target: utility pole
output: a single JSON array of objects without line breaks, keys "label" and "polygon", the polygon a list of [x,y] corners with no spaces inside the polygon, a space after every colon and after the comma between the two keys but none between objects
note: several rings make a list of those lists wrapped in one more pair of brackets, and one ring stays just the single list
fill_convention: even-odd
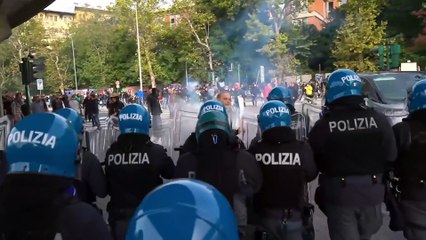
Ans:
[{"label": "utility pole", "polygon": [[237,73],[238,83],[242,83],[240,81],[240,65],[238,62],[237,69]]},{"label": "utility pole", "polygon": [[185,73],[186,87],[188,87],[188,75],[187,62],[185,62]]},{"label": "utility pole", "polygon": [[78,88],[77,73],[76,66],[75,51],[73,39],[74,38],[70,37],[71,39],[72,49],[73,61],[74,75],[75,85],[75,89],[77,92]]},{"label": "utility pole", "polygon": [[137,42],[138,54],[138,62],[139,76],[140,86],[140,90],[143,91],[143,87],[142,72],[141,56],[140,43],[139,29],[138,20],[138,5],[137,0],[135,2],[135,7],[136,21],[135,19],[136,25]]}]

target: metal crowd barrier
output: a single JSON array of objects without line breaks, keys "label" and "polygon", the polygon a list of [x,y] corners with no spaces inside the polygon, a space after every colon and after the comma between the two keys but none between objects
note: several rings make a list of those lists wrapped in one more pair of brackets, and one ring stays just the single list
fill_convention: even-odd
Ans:
[{"label": "metal crowd barrier", "polygon": [[319,115],[321,112],[321,106],[308,103],[303,103],[302,106],[302,113],[306,118],[306,124],[308,127],[307,132],[309,132],[312,128],[317,120],[319,119]]},{"label": "metal crowd barrier", "polygon": [[117,127],[106,127],[108,128],[103,128],[99,130],[95,129],[90,129],[85,131],[83,142],[83,147],[85,147],[95,155],[97,156],[100,162],[103,162],[105,159],[106,152],[113,142],[117,140],[118,136],[120,133]]},{"label": "metal crowd barrier", "polygon": [[[89,129],[85,131],[83,142],[83,147],[85,147],[90,151],[97,156],[100,162],[103,162],[105,159],[106,153],[109,148],[113,142],[115,142],[120,134],[118,127],[113,126],[109,126],[100,130],[94,129]],[[160,129],[151,129],[150,132],[151,141],[158,144],[162,145],[166,149],[169,156],[172,151],[171,136],[171,127],[166,124],[162,124]]]}]

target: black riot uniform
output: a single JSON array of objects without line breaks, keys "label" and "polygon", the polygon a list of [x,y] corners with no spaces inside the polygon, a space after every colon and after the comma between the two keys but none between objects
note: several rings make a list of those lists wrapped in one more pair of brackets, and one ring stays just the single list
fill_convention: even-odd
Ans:
[{"label": "black riot uniform", "polygon": [[[188,152],[193,152],[197,151],[197,144],[195,132],[192,132],[188,138],[186,139],[184,144],[180,149],[180,154],[182,155]],[[241,149],[246,149],[245,145],[244,144],[241,139],[240,139],[236,136],[234,136],[233,141],[232,139],[231,145]]]},{"label": "black riot uniform", "polygon": [[81,179],[77,179],[75,184],[77,189],[79,198],[83,201],[93,205],[95,205],[96,197],[104,198],[107,194],[107,182],[105,174],[101,164],[98,159],[94,154],[87,150],[83,148],[81,155],[82,158],[80,170],[81,172]]},{"label": "black riot uniform", "polygon": [[[219,131],[213,129],[205,132],[201,137],[196,151],[186,153],[179,158],[175,172],[175,178],[194,178],[199,179],[211,184],[219,190],[228,200],[236,213],[237,221],[240,227],[244,227],[247,223],[247,212],[245,204],[245,196],[251,196],[260,189],[262,182],[262,175],[260,169],[253,156],[246,151],[238,148],[230,144],[227,134],[219,130]],[[211,141],[216,138],[216,145]]]},{"label": "black riot uniform", "polygon": [[315,161],[321,173],[319,177],[319,187],[316,193],[315,199],[320,208],[328,217],[328,224],[331,239],[369,239],[382,225],[381,204],[384,199],[384,185],[382,181],[382,175],[386,172],[388,163],[395,160],[396,154],[395,140],[389,120],[383,114],[362,105],[363,99],[359,96],[348,96],[336,100],[329,104],[329,111],[325,113],[323,117],[316,122],[309,135],[309,141],[313,150]]},{"label": "black riot uniform", "polygon": [[[249,147],[249,149],[257,143],[261,138],[261,135],[259,130],[256,134],[256,135],[251,141]],[[296,114],[297,112],[292,104],[287,104],[285,105],[289,108],[291,115]]]},{"label": "black riot uniform", "polygon": [[412,240],[421,240],[426,239],[426,222],[424,221],[426,208],[426,146],[426,110],[423,109],[410,113],[409,117],[405,119],[393,127],[398,149],[398,157],[395,166],[395,173],[399,180],[398,188],[401,192],[401,199],[400,206],[405,219],[405,225],[404,234],[407,239]]},{"label": "black riot uniform", "polygon": [[124,239],[128,222],[142,199],[152,190],[163,183],[162,178],[171,179],[174,174],[174,164],[170,157],[167,156],[165,149],[161,146],[151,142],[149,136],[137,133],[131,134],[123,134],[119,136],[117,141],[113,143],[106,154],[105,163],[105,168],[108,184],[108,191],[111,198],[107,208],[109,215],[109,219],[113,234],[116,239]]},{"label": "black riot uniform", "polygon": [[5,176],[7,172],[8,166],[5,155],[4,151],[0,151],[0,186],[1,184],[2,183]]},{"label": "black riot uniform", "polygon": [[[301,224],[303,219],[309,219],[311,216],[303,216],[305,208],[310,212],[308,208],[307,189],[307,183],[315,179],[318,173],[318,170],[314,162],[311,148],[307,142],[298,141],[292,129],[288,127],[278,127],[265,131],[262,136],[262,139],[250,147],[249,152],[253,154],[261,167],[263,175],[263,184],[261,189],[255,196],[254,203],[265,225],[269,225],[271,229],[275,229],[273,219],[277,219],[280,223],[283,218],[294,224]],[[286,235],[289,239],[299,239],[302,235],[302,231]],[[280,240],[280,233],[273,230],[271,230],[273,235]],[[304,221],[306,226],[309,221]],[[290,237],[295,234],[294,238]]]},{"label": "black riot uniform", "polygon": [[9,240],[25,240],[29,239],[36,240],[54,239],[56,235],[61,236],[61,239],[68,240],[108,240],[112,238],[107,226],[99,212],[89,204],[80,201],[75,195],[76,191],[71,186],[73,180],[55,176],[32,174],[12,174],[7,175],[0,189],[0,239]]},{"label": "black riot uniform", "polygon": [[[21,137],[13,139],[10,137],[6,145],[6,156],[9,166],[8,171],[0,188],[0,239],[9,240],[19,240],[30,239],[34,240],[49,239],[57,239],[55,235],[61,235],[61,239],[67,240],[100,239],[112,239],[105,222],[97,210],[88,204],[82,202],[78,199],[76,189],[73,185],[76,174],[76,161],[78,152],[79,138],[67,119],[53,113],[30,114],[11,130],[11,136],[22,133]],[[44,139],[50,138],[48,145],[40,139],[44,134]],[[25,138],[23,133],[29,133]]]}]

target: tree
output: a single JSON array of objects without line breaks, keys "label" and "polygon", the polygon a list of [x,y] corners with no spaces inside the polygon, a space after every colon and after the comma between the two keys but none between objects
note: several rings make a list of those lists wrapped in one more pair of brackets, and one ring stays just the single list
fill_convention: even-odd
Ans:
[{"label": "tree", "polygon": [[381,21],[377,23],[377,17],[378,17],[381,5],[377,0],[366,0],[364,1],[351,1],[347,3],[346,9],[347,16],[345,22],[338,31],[334,44],[335,46],[332,52],[332,55],[336,60],[334,64],[336,68],[348,68],[357,71],[375,71],[377,68],[374,57],[370,52],[379,45],[384,42],[386,23]]},{"label": "tree", "polygon": [[71,42],[60,40],[51,41],[45,54],[46,58],[45,62],[46,66],[45,78],[44,85],[45,90],[49,92],[58,92],[58,90],[63,93],[67,88],[75,87],[72,80],[71,69],[72,63],[70,58],[70,54],[67,54],[67,49],[71,49],[66,47]]},{"label": "tree", "polygon": [[174,10],[180,13],[182,20],[181,24],[189,29],[192,35],[195,39],[198,45],[202,47],[205,51],[208,62],[208,68],[212,80],[215,81],[215,68],[213,58],[214,53],[211,46],[211,27],[215,24],[216,20],[215,16],[212,12],[206,11],[205,7],[203,10],[203,5],[198,5],[196,0],[176,0],[174,4]]},{"label": "tree", "polygon": [[311,25],[301,24],[303,25],[295,25],[291,27],[287,34],[289,39],[287,44],[288,52],[297,59],[299,67],[298,72],[310,72],[311,70],[308,65],[309,65],[308,61],[311,57],[311,49],[315,44],[316,39],[311,36],[315,36],[319,33],[315,26]]},{"label": "tree", "polygon": [[[141,52],[144,62],[143,61],[144,70],[147,71],[150,78],[151,87],[156,87],[156,76],[155,69],[157,64],[153,50],[156,46],[157,42],[155,40],[163,25],[160,23],[164,20],[163,12],[159,10],[160,0],[117,0],[114,8],[113,9],[116,13],[119,20],[120,26],[135,26],[135,12],[134,7],[137,7],[138,13],[139,32]],[[137,60],[137,56],[135,53],[135,64]],[[132,32],[136,35],[136,29]]]},{"label": "tree", "polygon": [[[112,66],[108,61],[110,53],[110,41],[115,28],[111,19],[99,19],[98,17],[94,17],[71,27],[69,36],[73,38],[75,49],[75,54],[79,84],[84,87],[90,87],[101,88],[113,85],[116,80],[109,78],[109,75],[112,71]],[[67,46],[71,46],[70,40],[67,40]],[[69,54],[72,53],[70,48]]]},{"label": "tree", "polygon": [[413,40],[421,33],[422,29],[422,19],[417,17],[415,14],[415,12],[423,8],[424,0],[388,0],[380,15],[380,19],[388,23],[387,32],[388,36],[394,36],[402,34],[405,42],[411,45]]},{"label": "tree", "polygon": [[157,40],[158,44],[155,50],[156,57],[159,68],[157,73],[159,78],[161,78],[165,84],[169,83],[178,82],[184,79],[185,75],[185,68],[188,68],[188,73],[193,79],[197,79],[203,81],[207,81],[206,71],[207,61],[205,57],[205,53],[201,47],[194,40],[192,34],[188,33],[186,26],[179,25],[176,27],[164,26],[165,31],[164,31],[159,35]]},{"label": "tree", "polygon": [[21,74],[19,70],[19,64],[22,58],[27,56],[30,53],[34,54],[37,56],[42,56],[47,45],[46,33],[41,23],[37,19],[32,19],[13,29],[11,37],[0,44],[0,90],[22,90],[21,82]]},{"label": "tree", "polygon": [[135,66],[135,54],[137,50],[137,42],[132,32],[128,28],[118,27],[112,33],[112,39],[110,40],[109,51],[107,62],[112,66],[109,73],[109,78],[112,80],[120,80],[123,86],[132,86],[139,85],[138,78],[138,72]]},{"label": "tree", "polygon": [[426,66],[425,47],[425,40],[422,30],[424,31],[424,14],[425,8],[423,0],[412,0],[408,1],[402,0],[389,0],[381,13],[380,18],[388,22],[387,32],[387,36],[395,39],[395,41],[401,45],[402,54],[401,55],[401,61],[412,60],[410,61],[416,62],[421,66]]},{"label": "tree", "polygon": [[248,30],[245,36],[249,41],[265,43],[258,51],[269,57],[276,70],[274,75],[280,79],[282,79],[284,75],[294,73],[300,63],[295,57],[295,52],[288,52],[288,34],[284,32],[287,23],[291,23],[291,20],[295,18],[297,14],[305,10],[311,1],[289,0],[266,0],[264,3],[258,6],[255,12],[249,14],[249,20],[247,20]]},{"label": "tree", "polygon": [[309,66],[312,70],[316,71],[320,69],[324,71],[332,72],[335,69],[334,62],[332,55],[332,50],[334,47],[334,42],[336,38],[337,31],[343,24],[345,20],[345,13],[343,9],[345,7],[341,7],[331,12],[332,20],[324,25],[324,28],[320,31],[311,34],[311,39],[315,44],[311,46],[310,51]]},{"label": "tree", "polygon": [[296,73],[296,69],[300,62],[295,58],[294,54],[289,52],[287,46],[288,41],[288,37],[285,33],[281,33],[277,36],[275,36],[274,40],[262,48],[262,52],[263,52],[269,57],[276,68],[275,76],[282,80],[284,76],[288,74],[292,74]]}]

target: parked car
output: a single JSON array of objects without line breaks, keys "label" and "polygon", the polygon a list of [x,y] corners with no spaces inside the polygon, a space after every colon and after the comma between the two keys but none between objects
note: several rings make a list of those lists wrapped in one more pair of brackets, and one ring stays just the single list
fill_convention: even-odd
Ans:
[{"label": "parked car", "polygon": [[413,85],[418,81],[426,79],[426,72],[379,72],[377,73],[365,73],[359,74],[363,83],[363,95],[366,101],[366,105],[384,113],[385,115],[389,117],[393,125],[399,122],[409,114],[406,108],[407,100],[408,95]]}]

